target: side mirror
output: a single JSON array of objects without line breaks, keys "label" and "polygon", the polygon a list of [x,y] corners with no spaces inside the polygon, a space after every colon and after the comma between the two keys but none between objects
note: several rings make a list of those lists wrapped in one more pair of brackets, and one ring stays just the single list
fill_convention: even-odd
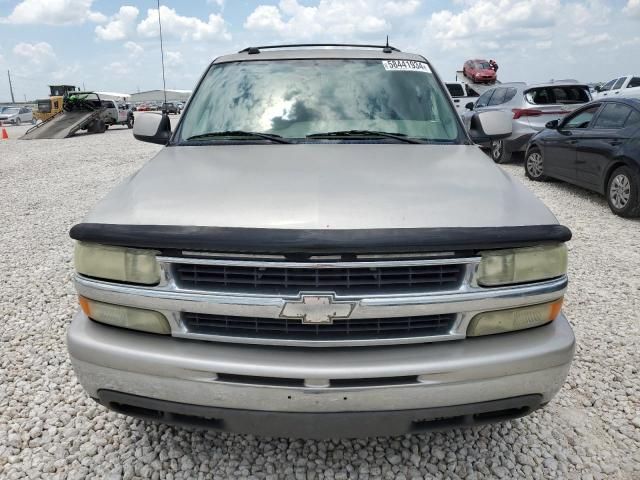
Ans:
[{"label": "side mirror", "polygon": [[141,113],[135,119],[133,131],[134,138],[141,141],[165,145],[167,144],[171,135],[171,123],[168,115],[156,113]]},{"label": "side mirror", "polygon": [[471,111],[474,110],[474,102],[470,102],[465,105],[465,107],[466,109]]},{"label": "side mirror", "polygon": [[475,143],[486,143],[495,140],[505,139],[511,135],[513,130],[512,123],[512,116],[502,111],[488,111],[474,114],[471,119],[469,132],[472,139]]},{"label": "side mirror", "polygon": [[545,128],[557,130],[559,126],[559,121],[558,119],[547,122],[545,125]]}]

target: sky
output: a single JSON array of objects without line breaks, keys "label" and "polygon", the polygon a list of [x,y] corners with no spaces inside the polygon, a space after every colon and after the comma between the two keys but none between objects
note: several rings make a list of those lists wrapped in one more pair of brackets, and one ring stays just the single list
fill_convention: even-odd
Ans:
[{"label": "sky", "polygon": [[[167,88],[192,89],[206,67],[215,57],[253,45],[292,43],[383,43],[388,34],[391,44],[403,50],[425,55],[445,81],[452,81],[465,60],[471,58],[496,59],[500,66],[499,77],[502,81],[544,81],[570,78],[587,82],[605,81],[626,74],[640,74],[640,0],[266,0],[169,0],[161,2]],[[156,0],[0,0],[0,102],[10,100],[7,70],[11,73],[16,100],[48,97],[48,84],[69,84],[92,90],[130,93],[162,87]]]}]

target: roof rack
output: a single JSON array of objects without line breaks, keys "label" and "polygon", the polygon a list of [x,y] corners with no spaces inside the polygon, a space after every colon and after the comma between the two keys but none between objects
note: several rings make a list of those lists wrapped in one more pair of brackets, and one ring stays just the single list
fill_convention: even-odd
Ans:
[{"label": "roof rack", "polygon": [[261,50],[271,49],[288,48],[311,47],[354,47],[378,49],[382,49],[384,53],[401,52],[398,48],[388,45],[388,43],[385,45],[355,44],[347,44],[329,43],[323,44],[319,43],[317,44],[294,44],[272,45],[264,46],[248,47],[238,52],[238,53],[259,54]]}]

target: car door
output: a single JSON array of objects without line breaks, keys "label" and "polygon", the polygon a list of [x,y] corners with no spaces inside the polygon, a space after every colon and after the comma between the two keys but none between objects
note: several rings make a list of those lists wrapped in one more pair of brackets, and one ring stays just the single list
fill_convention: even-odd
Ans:
[{"label": "car door", "polygon": [[627,77],[620,77],[615,83],[611,89],[608,93],[609,97],[613,97],[620,96],[621,90],[623,86],[627,79]]},{"label": "car door", "polygon": [[630,139],[640,125],[638,118],[640,114],[628,105],[622,103],[612,102],[605,103],[589,129],[585,130],[579,138],[576,147],[576,170],[578,183],[587,188],[604,193],[604,177],[620,148],[626,141]]},{"label": "car door", "polygon": [[623,95],[624,97],[631,98],[636,98],[640,99],[640,77],[632,77],[627,86]]},{"label": "car door", "polygon": [[606,97],[608,96],[611,90],[616,83],[617,83],[618,79],[613,79],[601,87],[599,95],[599,98]]},{"label": "car door", "polygon": [[118,122],[120,123],[124,123],[127,121],[128,113],[127,106],[124,104],[118,104],[117,106],[118,118]]},{"label": "car door", "polygon": [[27,108],[23,107],[20,110],[19,116],[22,123],[23,122],[31,122],[31,116],[29,115],[29,111]]},{"label": "car door", "polygon": [[469,130],[471,122],[471,119],[476,112],[485,111],[490,101],[495,89],[490,89],[481,95],[475,102],[473,110],[466,110],[463,116],[463,122],[467,130]]},{"label": "car door", "polygon": [[589,126],[600,107],[600,104],[592,104],[577,111],[563,120],[554,134],[546,136],[543,147],[545,173],[552,177],[561,179],[571,183],[576,183],[577,179],[576,166],[576,147],[578,140],[582,134]]}]

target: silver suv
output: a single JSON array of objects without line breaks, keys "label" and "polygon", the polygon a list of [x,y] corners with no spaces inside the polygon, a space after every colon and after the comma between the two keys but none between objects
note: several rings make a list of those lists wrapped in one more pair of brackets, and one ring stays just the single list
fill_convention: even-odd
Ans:
[{"label": "silver suv", "polygon": [[[252,48],[216,59],[205,71],[173,133],[168,116],[149,112],[137,117],[133,134],[141,140],[167,144],[153,159],[109,194],[70,233],[75,240],[75,283],[81,305],[68,330],[68,348],[78,380],[93,399],[118,412],[164,422],[272,436],[333,437],[397,434],[499,421],[525,415],[550,401],[564,383],[574,352],[574,334],[560,309],[567,282],[567,242],[572,235],[530,191],[502,171],[471,142],[437,73],[425,58],[388,47],[334,48]],[[511,119],[498,111],[476,114],[470,124],[474,140],[483,141],[510,135]]]},{"label": "silver suv", "polygon": [[464,124],[468,127],[475,113],[498,110],[505,112],[512,116],[513,122],[513,134],[507,138],[502,140],[493,140],[489,144],[491,156],[496,163],[506,163],[510,161],[513,153],[525,151],[529,139],[538,132],[544,129],[546,124],[550,121],[559,119],[591,100],[591,94],[587,85],[570,82],[553,82],[543,84],[527,85],[523,83],[504,84],[486,91],[475,102],[466,105],[467,110],[463,115]]}]

